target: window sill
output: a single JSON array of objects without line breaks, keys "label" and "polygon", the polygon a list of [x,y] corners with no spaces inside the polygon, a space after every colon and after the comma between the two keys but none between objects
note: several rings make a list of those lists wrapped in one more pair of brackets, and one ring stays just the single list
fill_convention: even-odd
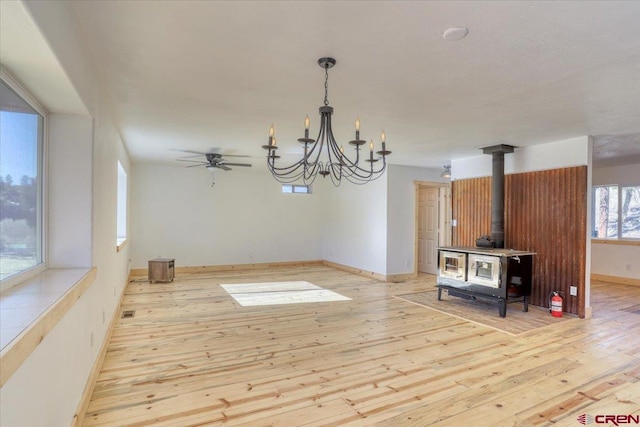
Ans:
[{"label": "window sill", "polygon": [[119,252],[127,245],[128,241],[127,237],[123,239],[117,239],[117,242],[116,251]]},{"label": "window sill", "polygon": [[[46,266],[44,263],[40,263],[32,268],[24,271],[11,277],[4,278],[0,286],[0,293],[4,293],[13,287],[19,285],[28,281],[32,279],[46,270]],[[0,348],[2,347],[0,344]]]},{"label": "window sill", "polygon": [[28,280],[5,291],[0,294],[0,364],[2,368],[0,372],[0,387],[2,387],[11,376],[35,349],[95,280],[97,268],[54,269],[49,269]]},{"label": "window sill", "polygon": [[594,244],[602,244],[621,245],[640,246],[640,240],[635,240],[615,239],[591,239],[591,243]]}]

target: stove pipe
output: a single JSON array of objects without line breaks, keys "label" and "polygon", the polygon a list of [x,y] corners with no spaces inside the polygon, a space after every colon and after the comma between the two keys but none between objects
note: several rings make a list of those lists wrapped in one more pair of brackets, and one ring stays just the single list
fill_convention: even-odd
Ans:
[{"label": "stove pipe", "polygon": [[504,248],[504,154],[513,152],[515,147],[509,145],[502,144],[483,148],[483,154],[492,154],[492,200],[491,205],[492,209],[491,216],[491,238],[495,243],[497,248]]}]

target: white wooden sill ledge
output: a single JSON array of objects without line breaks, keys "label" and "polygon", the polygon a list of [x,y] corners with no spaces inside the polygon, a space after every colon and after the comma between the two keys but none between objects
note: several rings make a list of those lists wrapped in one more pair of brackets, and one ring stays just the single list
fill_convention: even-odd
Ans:
[{"label": "white wooden sill ledge", "polygon": [[0,293],[0,378],[1,388],[11,376],[35,349],[95,280],[97,268],[49,269],[26,281]]}]

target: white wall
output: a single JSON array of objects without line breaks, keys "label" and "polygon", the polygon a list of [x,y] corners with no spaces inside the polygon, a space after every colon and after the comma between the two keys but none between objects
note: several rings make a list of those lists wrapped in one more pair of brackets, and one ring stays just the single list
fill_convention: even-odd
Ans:
[{"label": "white wall", "polygon": [[415,268],[415,208],[416,204],[415,195],[415,181],[436,182],[450,183],[449,179],[440,178],[441,169],[418,168],[406,166],[390,165],[388,170],[387,187],[387,275],[413,273]]},{"label": "white wall", "polygon": [[[47,262],[49,267],[54,268],[90,267],[92,263],[92,202],[93,144],[87,142],[93,139],[93,122],[90,117],[74,115],[52,114],[48,118],[48,169],[47,173],[48,193],[48,245]],[[75,191],[68,191],[71,187]]]},{"label": "white wall", "polygon": [[640,185],[640,164],[631,164],[627,165],[604,167],[593,167],[593,185],[606,185],[610,184],[631,185]]},{"label": "white wall", "polygon": [[[322,259],[344,265],[385,275],[387,270],[387,184],[388,175],[386,174],[365,185],[356,185],[344,181],[339,188],[333,188],[329,178],[320,183],[323,197],[322,209],[323,213],[322,230],[323,242]],[[323,180],[319,177],[316,182]]]},{"label": "white wall", "polygon": [[[128,171],[130,164],[117,130],[113,124],[107,102],[101,95],[87,54],[82,48],[81,37],[77,36],[66,4],[62,2],[25,2],[34,26],[33,31],[42,37],[60,62],[60,74],[68,78],[87,108],[72,112],[58,109],[55,103],[43,104],[54,116],[51,143],[56,144],[52,149],[49,166],[53,173],[48,182],[52,197],[58,195],[64,199],[50,202],[48,209],[51,221],[48,247],[55,265],[85,265],[88,261],[97,267],[97,279],[3,386],[0,390],[0,426],[61,426],[70,425],[92,367],[105,340],[109,321],[117,309],[128,275],[128,246],[118,253],[115,246],[116,228],[116,162],[119,158]],[[15,76],[28,91],[29,79],[22,75]],[[73,245],[66,240],[65,230],[72,230]],[[19,43],[19,40],[3,40],[3,43]],[[38,75],[38,60],[32,72]]]},{"label": "white wall", "polygon": [[[640,246],[608,244],[596,244],[591,244],[591,273],[598,274],[629,278],[640,279]],[[593,168],[593,185],[606,185],[610,184],[633,185],[640,185],[640,164],[630,164],[621,166]]]},{"label": "white wall", "polygon": [[[584,165],[588,165],[590,159],[589,140],[587,136],[575,138],[531,146],[516,148],[514,153],[505,154],[505,174],[521,173],[535,171],[570,167]],[[467,158],[452,160],[452,180],[492,176],[492,156],[487,154],[478,154],[480,155]]]},{"label": "white wall", "polygon": [[[322,259],[321,212],[320,194],[283,194],[279,183],[265,170],[237,168],[231,171],[211,171],[204,168],[142,164],[135,164],[133,168],[131,208],[132,216],[132,268],[146,268],[148,260],[159,256],[176,258],[176,266],[222,265],[311,260]],[[215,186],[210,186],[215,175]]]},{"label": "white wall", "polygon": [[[320,177],[315,181],[312,195],[281,194],[281,185],[264,170],[236,169],[230,172],[149,164],[134,164],[132,174],[132,238],[131,255],[133,268],[146,268],[148,260],[157,257],[176,257],[176,266],[220,265],[321,259],[382,274],[413,273],[415,180],[449,182],[440,178],[440,170],[390,165],[385,176],[362,187],[345,182],[338,188]],[[211,186],[214,172],[216,185]]]}]

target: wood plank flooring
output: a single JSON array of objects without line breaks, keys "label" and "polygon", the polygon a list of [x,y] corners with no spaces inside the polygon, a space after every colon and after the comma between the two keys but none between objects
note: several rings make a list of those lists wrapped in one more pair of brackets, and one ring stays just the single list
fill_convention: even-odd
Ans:
[{"label": "wood plank flooring", "polygon": [[[640,414],[640,287],[593,282],[593,319],[566,321],[515,337],[483,326],[392,297],[434,287],[433,275],[401,283],[384,283],[318,265],[313,266],[181,275],[172,283],[130,283],[121,310],[135,310],[135,318],[118,319],[85,419],[85,426],[190,426],[209,425],[292,426],[550,426],[579,426],[578,415]],[[349,301],[267,306],[240,307],[218,284],[225,284],[305,280],[353,299]]]}]

